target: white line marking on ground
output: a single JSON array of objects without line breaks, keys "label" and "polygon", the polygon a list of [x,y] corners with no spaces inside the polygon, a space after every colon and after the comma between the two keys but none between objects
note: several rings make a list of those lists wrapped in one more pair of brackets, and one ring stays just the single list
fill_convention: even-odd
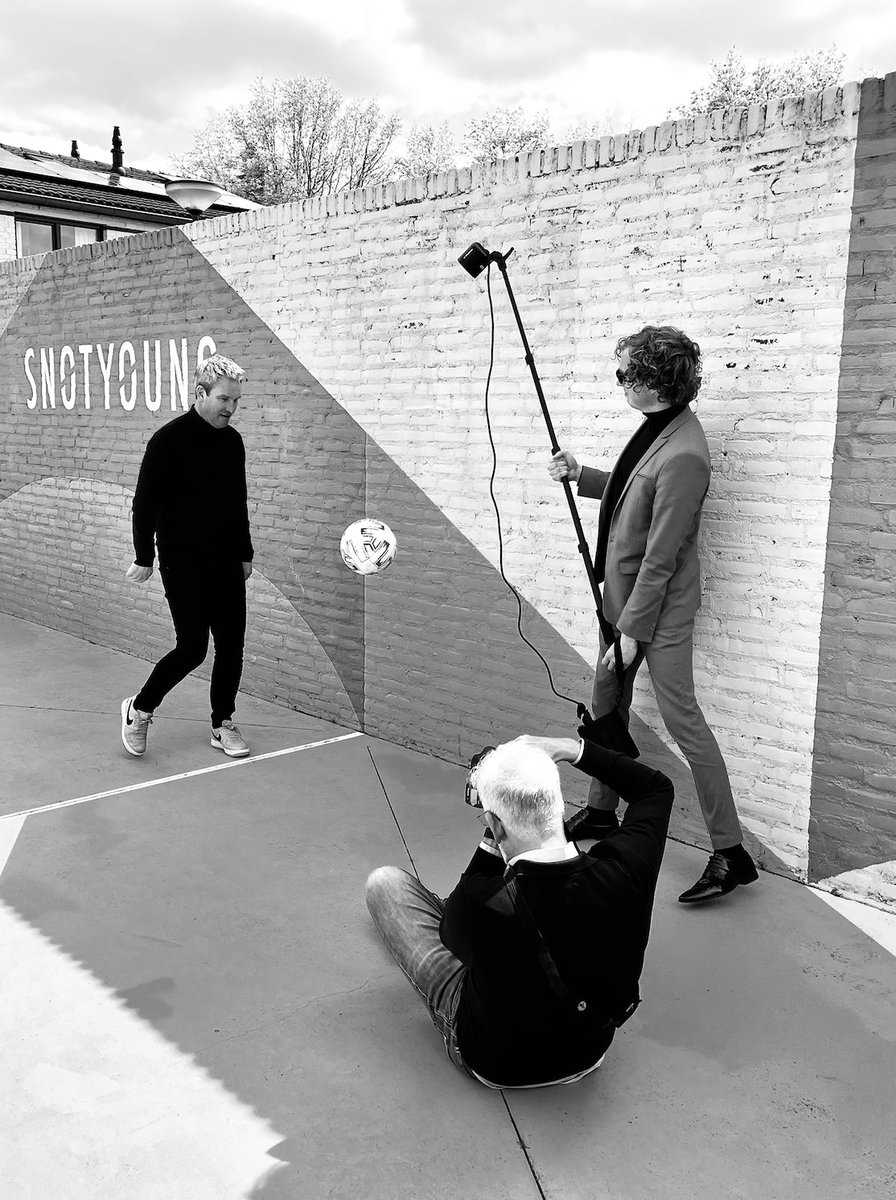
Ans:
[{"label": "white line marking on ground", "polygon": [[234,759],[211,766],[170,776],[140,782],[44,806],[7,814],[0,815],[0,822],[31,816],[139,790],[177,781],[226,769],[253,764],[278,757],[325,746],[364,736],[362,732],[356,731],[345,735],[239,759]]},{"label": "white line marking on ground", "polygon": [[16,821],[12,821],[6,826],[0,826],[0,874],[2,874],[26,818],[23,813]]}]

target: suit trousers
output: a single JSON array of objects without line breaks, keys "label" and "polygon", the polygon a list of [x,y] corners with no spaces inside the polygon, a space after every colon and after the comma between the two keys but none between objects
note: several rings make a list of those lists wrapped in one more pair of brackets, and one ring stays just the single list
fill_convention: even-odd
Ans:
[{"label": "suit trousers", "polygon": [[[646,660],[659,710],[668,731],[681,750],[691,769],[699,802],[713,848],[717,850],[739,844],[743,838],[724,759],[695,697],[693,674],[693,621],[679,626],[656,629],[653,640],[648,644],[639,643],[638,653],[626,673],[620,710],[627,722],[632,698],[635,677],[640,664]],[[592,713],[597,718],[611,712],[616,702],[617,684],[615,669],[607,670],[601,663],[607,647],[601,637],[592,697]],[[608,812],[616,808],[619,797],[595,779],[589,791],[588,805]]]},{"label": "suit trousers", "polygon": [[233,716],[242,671],[246,615],[246,585],[242,564],[239,560],[201,561],[160,564],[160,572],[176,635],[176,647],[158,662],[133,703],[141,711],[153,712],[167,693],[205,661],[210,633],[214,641],[214,658],[210,683],[211,723],[214,729]]}]

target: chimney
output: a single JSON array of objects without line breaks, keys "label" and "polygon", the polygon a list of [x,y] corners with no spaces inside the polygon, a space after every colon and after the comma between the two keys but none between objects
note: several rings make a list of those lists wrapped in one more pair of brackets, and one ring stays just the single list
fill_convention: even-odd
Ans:
[{"label": "chimney", "polygon": [[112,174],[124,174],[122,142],[120,132],[120,127],[116,125],[113,129],[112,146]]},{"label": "chimney", "polygon": [[72,140],[71,145],[70,157],[76,159],[80,159],[80,154],[77,140]]}]

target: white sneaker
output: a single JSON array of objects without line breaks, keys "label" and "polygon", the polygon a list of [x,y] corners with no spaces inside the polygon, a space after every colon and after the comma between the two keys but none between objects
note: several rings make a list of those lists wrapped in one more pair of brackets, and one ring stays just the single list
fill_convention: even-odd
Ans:
[{"label": "white sneaker", "polygon": [[126,750],[133,756],[142,756],[146,751],[148,727],[152,720],[152,714],[140,711],[132,707],[132,703],[135,697],[133,696],[121,701],[121,740]]},{"label": "white sneaker", "polygon": [[248,744],[242,736],[238,727],[230,720],[223,720],[219,728],[212,728],[210,746],[221,749],[230,757],[244,757],[250,755],[250,749]]}]

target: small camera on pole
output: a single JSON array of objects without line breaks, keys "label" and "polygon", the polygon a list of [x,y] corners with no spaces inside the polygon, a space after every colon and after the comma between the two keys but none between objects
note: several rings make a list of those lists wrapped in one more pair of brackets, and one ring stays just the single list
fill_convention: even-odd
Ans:
[{"label": "small camera on pole", "polygon": [[[618,686],[617,706],[611,713],[597,719],[593,718],[585,705],[579,704],[576,711],[583,724],[579,731],[582,735],[636,759],[639,753],[619,709],[625,671],[617,633],[604,615],[601,595],[595,573],[594,564],[584,533],[568,477],[562,483],[578,541],[578,550],[582,557],[594,600],[599,624],[606,645],[613,647]],[[529,368],[550,438],[552,454],[556,454],[560,449],[526,334],[507,272],[507,260],[513,252],[513,246],[505,253],[490,251],[479,241],[471,244],[458,258],[458,263],[475,279],[493,262],[497,265],[503,278],[525,353],[525,360]]]},{"label": "small camera on pole", "polygon": [[473,242],[458,259],[459,263],[473,278],[477,278],[488,265],[502,256],[496,252],[490,252],[479,242]]},{"label": "small camera on pole", "polygon": [[[488,251],[481,242],[474,242],[458,257],[458,262],[475,279],[492,262],[496,263],[503,277],[524,349],[526,362],[529,368],[551,441],[551,450],[555,455],[560,449],[532,354],[507,273],[507,260],[513,252],[512,246],[505,254],[495,251]],[[578,549],[584,560],[586,571],[598,609],[599,617],[603,620],[601,602],[593,564],[569,481],[566,477],[562,482],[578,539]]]}]

